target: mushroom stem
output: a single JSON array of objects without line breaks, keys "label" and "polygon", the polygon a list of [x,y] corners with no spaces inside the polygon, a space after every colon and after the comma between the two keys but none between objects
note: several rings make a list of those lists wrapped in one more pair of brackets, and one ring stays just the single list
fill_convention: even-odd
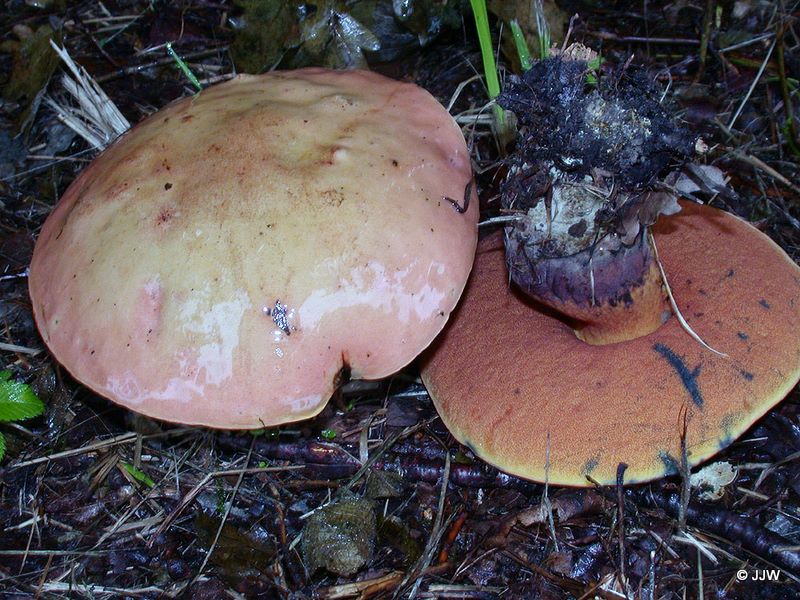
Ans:
[{"label": "mushroom stem", "polygon": [[520,236],[511,228],[507,228],[506,256],[511,278],[531,297],[561,314],[582,341],[594,345],[610,344],[637,338],[651,333],[660,327],[671,315],[670,305],[653,249],[644,229],[631,246],[621,245],[613,234],[601,238],[582,251],[566,256],[542,257],[541,247],[536,249],[524,243],[524,233]]},{"label": "mushroom stem", "polygon": [[672,313],[658,266],[649,255],[646,270],[643,274],[641,285],[635,285],[622,293],[622,300],[615,303],[610,300],[604,305],[592,307],[578,315],[570,315],[578,321],[573,326],[576,336],[584,342],[595,345],[601,345],[625,341],[647,335],[655,331],[668,320]]},{"label": "mushroom stem", "polygon": [[520,124],[516,149],[508,159],[509,169],[501,194],[502,207],[524,215],[506,227],[506,253],[511,279],[531,296],[565,316],[580,340],[596,345],[627,341],[656,331],[672,313],[647,230],[660,215],[680,211],[675,195],[657,181],[668,164],[682,164],[692,153],[694,140],[655,99],[654,92],[644,72],[627,69],[601,76],[591,69],[592,52],[577,45],[560,55],[541,61],[508,86],[498,102],[515,113]]}]

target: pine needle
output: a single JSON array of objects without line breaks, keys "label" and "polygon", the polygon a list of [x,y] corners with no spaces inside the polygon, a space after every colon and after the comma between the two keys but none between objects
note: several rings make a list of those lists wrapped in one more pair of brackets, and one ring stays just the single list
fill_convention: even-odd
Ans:
[{"label": "pine needle", "polygon": [[683,316],[675,300],[670,287],[662,264],[659,258],[656,243],[652,231],[648,231],[649,238],[654,252],[654,256],[662,278],[671,307],[682,328],[694,339],[704,347],[709,350],[723,357],[729,357],[726,353],[718,351],[705,342],[690,326]]},{"label": "pine needle", "polygon": [[130,124],[117,107],[88,73],[74,62],[66,50],[51,41],[51,45],[70,71],[73,77],[66,74],[62,76],[62,85],[67,94],[76,105],[71,103],[65,98],[56,99],[50,96],[45,97],[45,101],[56,113],[59,119],[94,148],[102,150],[130,128]]}]

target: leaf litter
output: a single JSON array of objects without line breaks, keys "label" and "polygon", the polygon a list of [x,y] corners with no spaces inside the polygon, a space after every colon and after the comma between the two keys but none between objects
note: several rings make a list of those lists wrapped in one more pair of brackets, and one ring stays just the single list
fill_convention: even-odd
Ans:
[{"label": "leaf litter", "polygon": [[[794,598],[798,592],[800,411],[796,391],[721,455],[739,474],[714,502],[693,496],[681,518],[680,479],[672,478],[624,491],[622,513],[614,489],[549,489],[549,506],[541,504],[543,487],[496,472],[451,441],[411,367],[391,379],[364,386],[349,384],[317,419],[270,431],[243,435],[171,426],[132,416],[76,384],[44,354],[30,314],[24,278],[25,244],[5,245],[35,233],[51,207],[93,153],[77,138],[53,155],[56,115],[45,108],[29,111],[52,72],[0,106],[0,131],[24,150],[5,164],[0,187],[3,250],[3,367],[34,387],[47,404],[46,415],[3,428],[9,455],[0,466],[0,583],[6,593],[47,597],[304,597],[336,598],[417,597],[506,598],[623,597],[618,575],[624,571],[629,591],[641,598],[735,597]],[[792,18],[773,3],[747,1],[710,18],[710,35],[704,36],[706,2],[648,3],[619,8],[617,3],[563,2],[563,9],[581,16],[570,24],[571,38],[599,50],[607,62],[623,66],[632,55],[657,88],[673,96],[690,119],[684,125],[709,144],[698,170],[672,186],[729,209],[756,223],[796,258],[800,247],[797,156],[788,138],[782,86],[792,94],[798,78]],[[182,11],[153,11],[146,2],[63,5],[16,4],[0,18],[8,41],[13,27],[24,23],[33,33],[50,26],[132,123],[191,89],[170,61],[147,45],[166,33],[204,85],[230,76],[235,70],[228,51],[242,35],[235,21],[247,13],[237,4],[188,3]],[[403,34],[389,63],[370,65],[398,77],[419,81],[445,102],[480,62],[469,21],[436,12],[438,3],[402,2],[433,18],[412,23],[394,14],[393,2],[337,3],[387,48],[391,46],[362,3]],[[362,466],[360,448],[371,458],[379,447],[382,453],[365,472],[394,474],[388,492],[370,500],[378,533],[362,567],[354,574],[340,576],[311,567],[300,542],[311,514],[345,487],[364,499],[373,475],[349,483]],[[501,158],[488,128],[464,126],[473,150],[484,217],[500,216]],[[466,84],[452,111],[465,114],[486,101],[479,80]],[[736,571],[780,568],[779,581],[738,581]],[[15,47],[3,46],[0,76],[5,91],[12,77]],[[770,46],[783,28],[784,76]],[[297,55],[290,47],[259,63],[261,69]],[[624,570],[619,563],[618,531],[623,531]],[[33,115],[22,138],[17,133],[26,113]],[[703,39],[709,47],[698,79]],[[278,38],[289,47],[296,32]]]}]

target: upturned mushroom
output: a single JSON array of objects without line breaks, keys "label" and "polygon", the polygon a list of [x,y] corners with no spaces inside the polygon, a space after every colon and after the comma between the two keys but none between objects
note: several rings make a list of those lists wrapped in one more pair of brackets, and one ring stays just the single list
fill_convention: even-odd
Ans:
[{"label": "upturned mushroom", "polygon": [[472,265],[477,236],[477,201],[470,202],[471,161],[461,132],[446,110],[422,88],[363,71],[304,70],[240,77],[174,103],[141,122],[98,157],[67,190],[41,230],[30,268],[30,293],[37,325],[52,354],[74,377],[97,392],[140,413],[170,421],[224,428],[252,428],[304,419],[321,411],[345,372],[356,378],[379,378],[395,372],[412,360],[441,330],[459,298]]},{"label": "upturned mushroom", "polygon": [[[715,353],[694,340],[673,316],[652,333],[612,344],[590,344],[581,340],[566,319],[509,286],[502,238],[496,235],[480,242],[471,279],[451,323],[433,344],[423,366],[423,379],[445,424],[454,436],[486,461],[507,472],[528,479],[577,486],[614,483],[618,464],[627,464],[626,482],[641,482],[674,473],[681,463],[681,439],[684,435],[689,466],[694,465],[726,447],[791,390],[800,377],[800,269],[772,240],[742,220],[723,211],[684,202],[680,213],[661,219],[654,229],[659,256],[681,313],[704,341],[727,355]],[[618,331],[618,319],[612,314],[613,329]]]},{"label": "upturned mushroom", "polygon": [[[735,216],[691,202],[678,205],[669,187],[656,181],[656,175],[676,154],[685,156],[692,145],[643,88],[613,79],[606,90],[585,92],[587,62],[569,59],[540,62],[506,98],[522,122],[523,132],[504,192],[504,206],[513,214],[504,236],[482,240],[466,293],[450,325],[432,346],[423,364],[422,377],[443,420],[455,437],[485,460],[507,472],[529,479],[576,486],[615,483],[618,465],[626,464],[626,482],[647,481],[676,471],[685,459],[690,467],[724,448],[790,391],[800,378],[800,269],[772,240]],[[667,284],[678,309],[673,312]]]}]

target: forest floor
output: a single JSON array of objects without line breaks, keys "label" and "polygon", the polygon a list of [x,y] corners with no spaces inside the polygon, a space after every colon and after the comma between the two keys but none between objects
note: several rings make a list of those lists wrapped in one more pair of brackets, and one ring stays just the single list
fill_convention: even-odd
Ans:
[{"label": "forest floor", "polygon": [[[317,2],[317,11],[276,12],[271,26],[285,28],[261,34],[253,2],[190,0],[177,4],[127,0],[70,2],[8,0],[0,16],[0,357],[1,367],[30,385],[47,406],[42,417],[0,425],[8,447],[0,468],[0,597],[5,598],[241,598],[750,598],[800,598],[800,394],[797,389],[712,461],[736,474],[712,501],[693,488],[687,505],[679,500],[689,483],[679,475],[626,489],[547,487],[501,474],[455,442],[439,419],[414,364],[386,381],[347,383],[319,416],[306,422],[258,432],[228,432],[168,424],[137,416],[82,387],[50,357],[33,323],[25,276],[38,230],[62,193],[98,152],[58,120],[42,96],[60,96],[59,63],[47,41],[56,39],[97,81],[132,124],[194,89],[164,48],[169,41],[204,85],[228,79],[238,70],[362,60],[353,47],[304,38],[290,25],[328,10],[332,39],[348,10],[393,2]],[[793,3],[755,0],[721,3],[699,0],[558,2],[565,20],[550,16],[559,45],[569,24],[571,40],[598,50],[609,64],[642,64],[676,107],[682,121],[711,148],[704,160],[727,173],[736,196],[716,204],[739,215],[773,238],[796,261],[800,256],[800,140],[795,111],[800,78],[799,12]],[[402,51],[366,56],[372,69],[420,84],[446,105],[460,84],[482,69],[469,3],[449,3],[452,10],[439,20],[440,2],[415,2],[423,20],[380,32]],[[483,216],[493,216],[503,164],[487,128],[471,126],[468,121],[487,101],[481,82],[472,80],[451,109],[472,138]],[[315,510],[333,498],[345,504],[346,519],[369,522],[345,547],[309,548],[299,541]],[[362,551],[365,565],[347,577],[308,567],[322,562],[315,552],[351,554]],[[502,53],[501,69],[514,71],[515,58]]]}]

